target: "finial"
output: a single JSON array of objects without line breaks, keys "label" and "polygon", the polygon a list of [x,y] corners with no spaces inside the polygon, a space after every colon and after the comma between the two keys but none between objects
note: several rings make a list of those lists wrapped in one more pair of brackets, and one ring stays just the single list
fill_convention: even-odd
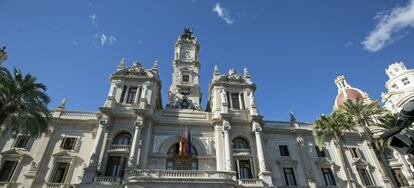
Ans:
[{"label": "finial", "polygon": [[58,106],[58,109],[61,110],[65,110],[66,100],[66,98],[63,98],[61,102]]},{"label": "finial", "polygon": [[152,70],[157,71],[158,71],[158,60],[155,60],[152,67]]},{"label": "finial", "polygon": [[118,64],[117,70],[121,70],[125,68],[125,58],[123,58],[125,57],[121,58],[119,65]]},{"label": "finial", "polygon": [[219,68],[218,70],[218,65],[214,65],[214,75],[220,75]]},{"label": "finial", "polygon": [[295,117],[293,112],[290,112],[290,121],[292,122],[296,122],[296,117]]},{"label": "finial", "polygon": [[247,69],[248,68],[244,68],[244,75],[242,75],[246,78],[250,78],[250,75]]},{"label": "finial", "polygon": [[236,70],[232,68],[233,69],[229,69],[229,75],[233,75],[236,74]]},{"label": "finial", "polygon": [[195,39],[194,35],[193,37],[193,32],[191,28],[185,28],[184,30],[184,34],[181,35],[181,39]]}]

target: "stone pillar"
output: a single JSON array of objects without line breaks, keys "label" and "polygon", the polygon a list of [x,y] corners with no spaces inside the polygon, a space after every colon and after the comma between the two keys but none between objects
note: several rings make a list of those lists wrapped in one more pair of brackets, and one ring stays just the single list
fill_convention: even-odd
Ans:
[{"label": "stone pillar", "polygon": [[104,130],[108,124],[108,120],[107,117],[98,117],[99,119],[99,125],[96,136],[96,140],[93,148],[92,151],[89,163],[89,166],[85,169],[84,170],[84,175],[82,180],[82,184],[87,183],[91,183],[93,182],[93,178],[96,177],[98,171],[97,166],[98,168],[99,157],[102,140],[104,132]]},{"label": "stone pillar", "polygon": [[231,142],[230,139],[229,132],[231,128],[231,127],[228,121],[227,120],[223,120],[223,124],[224,140],[225,165],[225,170],[228,171],[233,171],[232,168],[233,163],[232,156],[232,150],[230,142]]},{"label": "stone pillar", "polygon": [[306,180],[310,188],[315,188],[317,187],[312,172],[312,167],[310,162],[306,160],[308,160],[311,159],[306,150],[306,147],[304,139],[300,136],[299,135],[296,139],[298,145],[299,153],[299,157],[300,161],[303,165],[305,174]]},{"label": "stone pillar", "polygon": [[259,166],[260,172],[264,172],[267,171],[266,166],[263,149],[261,134],[262,129],[259,123],[257,122],[253,122],[253,126],[252,130],[255,134],[256,143],[257,149],[257,153],[259,162]]},{"label": "stone pillar", "polygon": [[259,172],[258,176],[265,184],[269,186],[273,186],[271,175],[271,172],[267,170],[266,163],[264,156],[263,146],[262,141],[262,134],[261,136],[262,129],[261,125],[257,121],[253,121],[252,126],[252,130],[255,134],[256,146],[257,154],[259,165]]},{"label": "stone pillar", "polygon": [[133,140],[132,142],[130,154],[128,162],[128,166],[129,168],[134,167],[134,161],[140,157],[135,155],[137,154],[136,153],[137,145],[140,139],[140,135],[142,126],[142,121],[139,121],[135,122],[135,130]]},{"label": "stone pillar", "polygon": [[90,160],[89,166],[92,166],[97,167],[98,163],[99,155],[99,151],[100,149],[103,136],[104,130],[106,128],[108,121],[107,119],[102,119],[99,121],[99,125],[96,136],[96,141],[93,148],[92,153]]},{"label": "stone pillar", "polygon": [[224,171],[225,167],[222,165],[224,164],[223,159],[223,134],[222,129],[220,125],[221,124],[216,124],[215,127],[215,145],[216,163],[216,167],[217,171]]}]

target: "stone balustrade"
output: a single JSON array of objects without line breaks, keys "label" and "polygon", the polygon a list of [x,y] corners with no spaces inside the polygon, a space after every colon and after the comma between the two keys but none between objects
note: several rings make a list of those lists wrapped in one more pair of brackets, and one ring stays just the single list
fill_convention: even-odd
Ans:
[{"label": "stone balustrade", "polygon": [[129,173],[129,175],[128,179],[135,179],[158,178],[171,179],[194,180],[218,180],[218,179],[222,180],[226,180],[235,181],[236,179],[236,174],[233,172],[211,171],[194,171],[174,170],[134,170]]},{"label": "stone balustrade", "polygon": [[262,180],[256,179],[240,179],[242,180],[237,180],[239,181],[239,185],[242,185],[248,187],[255,187],[257,186],[262,187],[263,185],[263,184]]},{"label": "stone balustrade", "polygon": [[247,155],[251,154],[251,153],[250,149],[233,149],[233,154],[236,155]]},{"label": "stone balustrade", "polygon": [[44,187],[47,188],[68,188],[73,187],[69,184],[61,183],[46,183]]},{"label": "stone balustrade", "polygon": [[121,178],[120,177],[104,176],[98,176],[94,178],[94,182],[96,183],[105,184],[119,184],[121,182]]},{"label": "stone balustrade", "polygon": [[115,152],[113,151],[124,152],[129,152],[131,147],[130,145],[123,145],[111,144],[109,147],[109,152]]}]

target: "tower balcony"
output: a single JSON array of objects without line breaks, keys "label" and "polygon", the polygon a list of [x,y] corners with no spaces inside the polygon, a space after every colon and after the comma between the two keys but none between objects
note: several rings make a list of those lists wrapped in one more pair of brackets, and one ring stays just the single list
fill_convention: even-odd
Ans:
[{"label": "tower balcony", "polygon": [[125,153],[129,153],[131,146],[129,145],[123,145],[115,144],[111,144],[109,147],[108,152],[116,152]]}]

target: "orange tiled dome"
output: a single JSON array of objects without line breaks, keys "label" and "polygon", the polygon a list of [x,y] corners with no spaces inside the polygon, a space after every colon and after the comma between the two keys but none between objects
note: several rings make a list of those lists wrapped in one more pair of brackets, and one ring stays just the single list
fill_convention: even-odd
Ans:
[{"label": "orange tiled dome", "polygon": [[[363,94],[359,91],[355,89],[351,88],[347,88],[343,90],[337,95],[335,102],[336,106],[341,106],[347,99],[352,100],[363,99]],[[347,95],[347,98],[345,97],[344,92],[345,91]]]}]

